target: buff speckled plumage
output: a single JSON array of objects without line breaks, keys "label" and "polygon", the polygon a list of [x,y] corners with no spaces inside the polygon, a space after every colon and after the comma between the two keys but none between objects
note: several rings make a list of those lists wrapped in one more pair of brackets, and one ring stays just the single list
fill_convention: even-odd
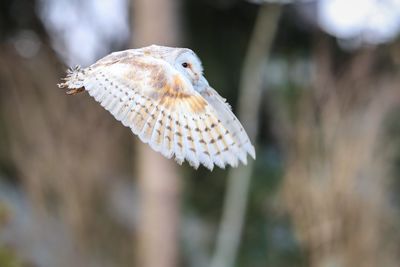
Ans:
[{"label": "buff speckled plumage", "polygon": [[184,48],[176,48],[153,45],[144,48],[127,50],[113,53],[101,59],[94,64],[86,68],[77,67],[69,70],[67,76],[58,87],[67,89],[67,94],[76,94],[85,90],[118,120],[135,134],[145,143],[168,158],[174,158],[180,164],[186,159],[195,169],[201,164],[211,170],[216,165],[222,168],[229,164],[235,168],[241,162],[247,165],[247,153],[255,159],[255,151],[245,131],[227,103],[214,89],[210,87],[203,75],[203,70],[200,61],[192,50]]}]

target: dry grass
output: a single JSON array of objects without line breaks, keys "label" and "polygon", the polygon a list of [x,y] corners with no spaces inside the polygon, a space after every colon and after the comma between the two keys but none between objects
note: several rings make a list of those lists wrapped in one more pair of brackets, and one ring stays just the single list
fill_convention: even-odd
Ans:
[{"label": "dry grass", "polygon": [[283,190],[283,196],[300,242],[309,261],[309,266],[315,267],[336,266],[358,266],[362,267],[377,266],[397,266],[399,258],[395,245],[400,239],[392,230],[396,220],[394,211],[388,200],[390,179],[389,172],[390,153],[384,143],[384,122],[387,115],[399,102],[399,90],[394,86],[400,82],[395,76],[373,76],[373,70],[375,51],[365,50],[354,57],[338,80],[331,69],[332,59],[326,43],[321,40],[315,54],[316,70],[313,89],[308,95],[304,96],[294,125],[287,134],[287,152],[289,156]]}]

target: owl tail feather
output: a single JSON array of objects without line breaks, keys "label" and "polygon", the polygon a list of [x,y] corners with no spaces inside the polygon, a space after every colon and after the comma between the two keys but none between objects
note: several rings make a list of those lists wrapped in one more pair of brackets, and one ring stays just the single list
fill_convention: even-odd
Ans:
[{"label": "owl tail feather", "polygon": [[65,82],[57,84],[58,87],[62,89],[67,88],[66,93],[68,95],[73,95],[81,92],[84,91],[84,86],[83,82],[84,80],[84,70],[78,65],[74,67],[67,70],[67,74],[66,78],[61,79]]}]

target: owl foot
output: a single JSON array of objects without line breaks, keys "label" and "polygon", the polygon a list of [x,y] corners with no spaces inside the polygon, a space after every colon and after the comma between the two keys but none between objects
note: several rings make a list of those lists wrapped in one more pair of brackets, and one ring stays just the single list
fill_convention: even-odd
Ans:
[{"label": "owl foot", "polygon": [[57,84],[58,87],[62,89],[67,88],[66,93],[68,95],[74,95],[84,91],[83,81],[82,76],[84,73],[80,66],[76,66],[76,67],[68,69],[67,73],[67,77],[62,79],[65,82]]},{"label": "owl foot", "polygon": [[82,88],[76,88],[68,89],[66,92],[67,95],[74,95],[84,91],[84,90],[83,86]]}]

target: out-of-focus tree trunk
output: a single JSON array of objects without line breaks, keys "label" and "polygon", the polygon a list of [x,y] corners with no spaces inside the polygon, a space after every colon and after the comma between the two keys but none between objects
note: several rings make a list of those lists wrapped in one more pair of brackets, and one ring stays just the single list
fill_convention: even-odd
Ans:
[{"label": "out-of-focus tree trunk", "polygon": [[[247,131],[251,140],[255,145],[258,129],[258,112],[260,107],[263,82],[263,77],[266,61],[269,56],[270,48],[274,39],[282,8],[278,5],[265,5],[260,7],[242,71],[240,87],[239,86],[240,94],[239,111],[238,115]],[[211,260],[211,267],[226,267],[233,266],[235,262],[239,245],[246,211],[247,199],[251,176],[253,169],[253,159],[249,159],[248,166],[241,166],[237,169],[231,169],[228,178],[227,192],[225,197],[222,218],[216,242],[216,250]]]},{"label": "out-of-focus tree trunk", "polygon": [[[136,142],[135,158],[137,158],[138,174],[138,182],[140,198],[139,224],[137,231],[137,245],[136,250],[137,266],[146,267],[171,267],[177,265],[179,212],[180,178],[177,171],[176,163],[165,158],[160,154],[155,152],[147,145]],[[178,19],[178,0],[133,0],[132,5],[133,38],[132,43],[135,48],[153,44],[176,46],[179,38]]]}]

